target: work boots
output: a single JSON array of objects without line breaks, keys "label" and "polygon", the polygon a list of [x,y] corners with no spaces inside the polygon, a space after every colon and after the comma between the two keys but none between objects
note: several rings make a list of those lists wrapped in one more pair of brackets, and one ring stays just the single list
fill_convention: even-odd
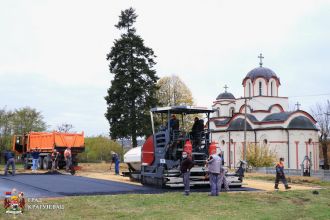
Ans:
[{"label": "work boots", "polygon": [[285,185],[285,189],[291,189],[291,187],[287,185]]},{"label": "work boots", "polygon": [[275,188],[274,186],[275,190],[276,190],[280,189],[278,188],[278,184],[275,184]]}]

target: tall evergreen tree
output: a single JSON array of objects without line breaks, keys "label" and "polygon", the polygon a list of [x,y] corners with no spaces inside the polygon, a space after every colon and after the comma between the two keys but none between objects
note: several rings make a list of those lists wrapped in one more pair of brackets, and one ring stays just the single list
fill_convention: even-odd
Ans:
[{"label": "tall evergreen tree", "polygon": [[107,111],[105,115],[110,125],[110,136],[114,139],[127,137],[131,137],[133,147],[137,147],[137,137],[149,134],[151,129],[149,110],[157,105],[157,100],[155,94],[157,90],[156,82],[158,78],[153,67],[156,64],[154,60],[155,56],[153,50],[144,45],[144,41],[140,36],[136,34],[136,30],[133,25],[136,20],[137,16],[134,9],[130,8],[121,12],[118,23],[115,27],[124,31],[119,39],[115,40],[110,52],[107,56],[107,60],[110,61],[109,68],[114,77],[108,90],[108,94],[105,98],[108,106]]}]

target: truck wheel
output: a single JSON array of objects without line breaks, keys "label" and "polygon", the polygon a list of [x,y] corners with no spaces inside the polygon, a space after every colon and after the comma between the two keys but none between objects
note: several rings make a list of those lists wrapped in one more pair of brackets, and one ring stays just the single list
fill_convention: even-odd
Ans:
[{"label": "truck wheel", "polygon": [[39,157],[38,162],[38,167],[39,169],[43,169],[43,157]]},{"label": "truck wheel", "polygon": [[43,159],[43,168],[46,169],[50,169],[49,162],[50,161],[48,157],[46,155]]}]

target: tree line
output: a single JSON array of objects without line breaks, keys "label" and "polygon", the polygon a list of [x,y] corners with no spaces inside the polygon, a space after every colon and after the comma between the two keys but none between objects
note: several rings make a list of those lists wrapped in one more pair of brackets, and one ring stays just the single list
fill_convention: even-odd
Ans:
[{"label": "tree line", "polygon": [[44,118],[40,112],[33,108],[27,107],[11,110],[7,110],[4,106],[0,111],[0,150],[2,151],[5,149],[10,149],[11,147],[12,136],[15,134],[23,134],[32,131],[38,132],[40,131],[44,131],[48,128],[45,122],[44,123]]}]

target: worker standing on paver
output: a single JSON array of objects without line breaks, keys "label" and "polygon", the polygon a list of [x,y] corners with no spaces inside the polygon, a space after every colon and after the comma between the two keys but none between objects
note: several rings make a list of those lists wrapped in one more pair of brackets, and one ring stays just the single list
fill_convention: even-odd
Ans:
[{"label": "worker standing on paver", "polygon": [[69,171],[71,166],[72,160],[71,148],[69,146],[64,152],[64,156],[66,164],[66,169],[67,173]]},{"label": "worker standing on paver", "polygon": [[180,167],[181,174],[183,175],[184,191],[184,195],[188,196],[190,192],[190,171],[193,166],[193,163],[191,159],[188,155],[187,152],[183,152],[182,155],[182,161]]},{"label": "worker standing on paver", "polygon": [[212,150],[211,155],[206,162],[206,164],[208,167],[208,172],[211,190],[210,196],[217,196],[219,195],[220,183],[220,171],[221,161],[220,157],[216,154],[216,150]]},{"label": "worker standing on paver", "polygon": [[6,162],[4,175],[7,176],[9,166],[11,165],[12,167],[12,174],[14,177],[16,169],[15,164],[15,155],[12,153],[14,152],[8,151],[5,154],[5,160]]},{"label": "worker standing on paver", "polygon": [[37,168],[38,168],[38,164],[40,151],[38,148],[35,148],[31,154],[32,158],[32,172],[36,172]]},{"label": "worker standing on paver", "polygon": [[115,174],[118,175],[119,175],[119,168],[120,160],[118,154],[112,151],[111,150],[112,158],[110,165],[110,171],[111,169],[112,163],[116,164],[115,165]]},{"label": "worker standing on paver", "polygon": [[278,190],[279,189],[278,186],[280,180],[282,181],[285,186],[285,189],[289,189],[292,187],[288,186],[288,185],[284,172],[284,158],[280,158],[279,162],[276,165],[276,173],[275,186],[275,190]]}]

